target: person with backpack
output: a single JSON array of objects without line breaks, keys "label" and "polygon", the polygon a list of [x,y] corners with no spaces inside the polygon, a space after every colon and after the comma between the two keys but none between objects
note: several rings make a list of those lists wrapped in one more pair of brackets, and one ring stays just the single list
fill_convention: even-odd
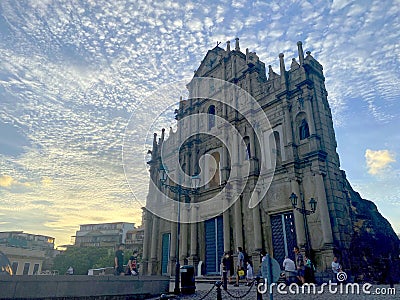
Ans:
[{"label": "person with backpack", "polygon": [[134,250],[132,256],[131,255],[128,262],[127,275],[130,275],[135,276],[139,274],[138,272],[138,268],[137,257],[138,254],[136,250]]},{"label": "person with backpack", "polygon": [[314,273],[315,271],[315,267],[311,260],[305,255],[304,257],[305,265],[304,279],[305,283],[315,283],[315,277]]},{"label": "person with backpack", "polygon": [[239,285],[239,278],[245,275],[244,266],[244,260],[245,258],[242,247],[238,247],[237,265],[236,280],[236,284],[233,286],[238,287]]}]

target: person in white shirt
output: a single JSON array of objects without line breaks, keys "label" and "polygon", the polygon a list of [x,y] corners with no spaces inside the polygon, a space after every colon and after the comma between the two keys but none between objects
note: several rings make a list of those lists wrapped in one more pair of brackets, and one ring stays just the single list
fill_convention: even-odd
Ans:
[{"label": "person in white shirt", "polygon": [[338,261],[338,258],[335,256],[333,259],[332,264],[331,264],[334,277],[333,279],[335,283],[337,279],[337,274],[342,271],[342,268]]},{"label": "person in white shirt", "polygon": [[293,272],[296,271],[296,267],[294,261],[292,260],[287,256],[285,256],[285,258],[283,262],[283,267],[285,271]]},{"label": "person in white shirt", "polygon": [[246,268],[247,269],[246,276],[246,285],[250,286],[252,281],[253,281],[254,275],[253,269],[252,265],[250,261],[247,261],[246,264],[247,265]]},{"label": "person in white shirt", "polygon": [[293,282],[295,282],[297,273],[296,271],[296,267],[294,261],[292,260],[287,256],[285,256],[285,258],[283,262],[283,267],[285,271],[285,273],[286,283],[289,284]]}]

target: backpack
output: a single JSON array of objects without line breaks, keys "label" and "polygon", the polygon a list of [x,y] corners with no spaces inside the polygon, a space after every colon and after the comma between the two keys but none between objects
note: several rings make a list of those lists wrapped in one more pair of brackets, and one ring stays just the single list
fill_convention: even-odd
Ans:
[{"label": "backpack", "polygon": [[133,269],[136,269],[137,267],[137,259],[135,258],[134,257],[131,261],[131,265]]}]

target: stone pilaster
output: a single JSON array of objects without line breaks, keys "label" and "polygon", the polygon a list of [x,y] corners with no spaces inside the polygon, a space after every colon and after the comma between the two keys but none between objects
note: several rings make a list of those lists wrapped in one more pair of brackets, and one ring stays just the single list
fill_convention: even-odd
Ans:
[{"label": "stone pilaster", "polygon": [[151,224],[150,219],[151,217],[150,212],[143,208],[144,218],[143,216],[144,226],[144,237],[143,244],[142,265],[142,269],[144,273],[143,275],[147,275],[148,267],[148,262],[150,255],[149,250],[149,246],[151,234],[151,227],[150,229]]},{"label": "stone pilaster", "polygon": [[[304,248],[306,241],[305,233],[304,218],[302,214],[296,210],[293,211],[295,222],[295,226],[296,232],[297,242],[299,246],[300,247]],[[296,194],[299,198],[298,202],[299,201],[301,201],[300,196],[301,198],[300,187],[299,189],[299,184],[295,178],[291,178],[291,184],[292,192]],[[290,195],[286,196],[289,197]]]},{"label": "stone pilaster", "polygon": [[151,250],[150,261],[148,267],[148,273],[152,275],[156,275],[157,273],[157,266],[158,260],[157,262],[158,244],[158,238],[159,218],[155,216],[154,215],[153,219],[151,239]]},{"label": "stone pilaster", "polygon": [[243,230],[242,213],[241,206],[242,200],[241,202],[241,197],[239,197],[234,205],[235,223],[234,221],[235,229],[235,237],[236,247],[234,248],[240,247],[244,248],[243,241]]},{"label": "stone pilaster", "polygon": [[319,210],[322,230],[323,238],[323,248],[327,249],[332,248],[333,242],[332,228],[331,225],[329,212],[323,177],[323,175],[319,172],[315,172],[314,174],[316,190],[317,190],[317,210]]}]

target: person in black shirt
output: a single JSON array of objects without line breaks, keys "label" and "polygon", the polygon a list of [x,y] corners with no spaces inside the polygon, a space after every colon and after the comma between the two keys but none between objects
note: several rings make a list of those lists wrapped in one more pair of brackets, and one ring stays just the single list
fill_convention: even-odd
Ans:
[{"label": "person in black shirt", "polygon": [[120,275],[125,275],[124,268],[123,270],[124,256],[124,244],[120,244],[117,251],[115,253],[114,263],[115,265],[115,275],[119,276]]}]

